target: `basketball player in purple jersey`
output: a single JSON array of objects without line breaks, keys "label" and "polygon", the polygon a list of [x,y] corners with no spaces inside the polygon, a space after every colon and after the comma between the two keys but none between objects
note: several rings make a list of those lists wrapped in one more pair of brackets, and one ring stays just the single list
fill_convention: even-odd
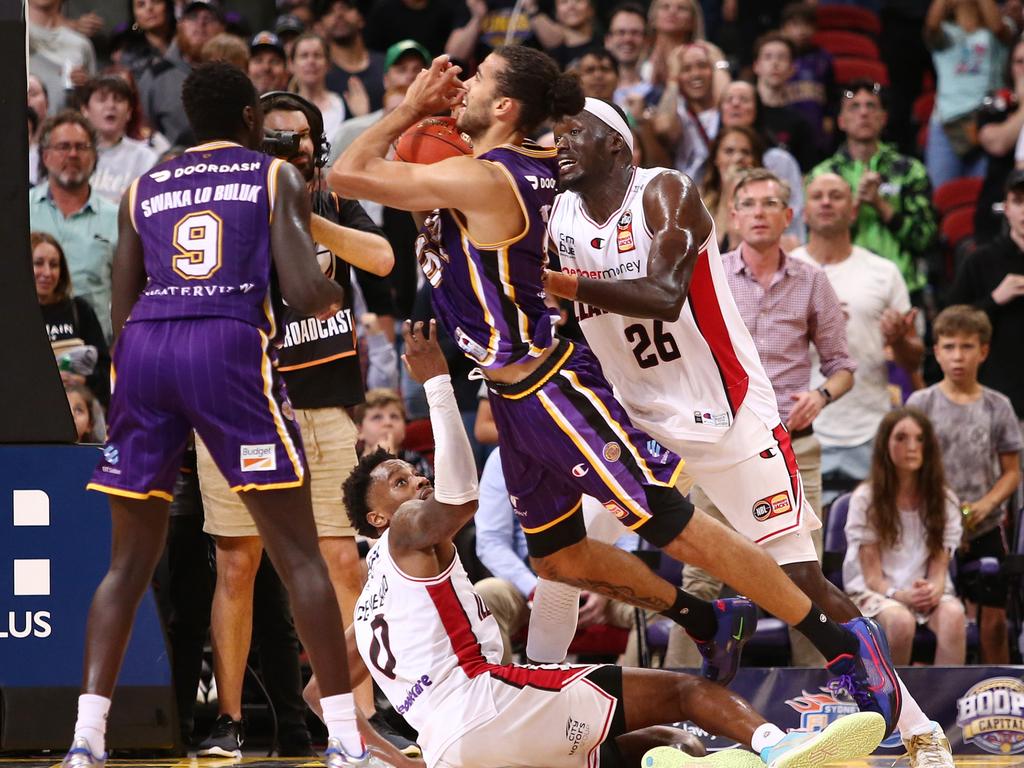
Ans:
[{"label": "basketball player in purple jersey", "polygon": [[[522,45],[498,49],[482,62],[475,77],[463,84],[456,78],[460,70],[441,55],[410,87],[402,104],[352,143],[333,167],[327,181],[341,195],[411,211],[433,211],[416,246],[421,266],[432,287],[437,318],[461,348],[483,370],[500,436],[505,477],[537,574],[666,614],[702,642],[716,677],[734,672],[741,642],[753,632],[754,616],[749,600],[707,602],[696,599],[657,576],[631,554],[587,538],[581,511],[582,493],[596,497],[627,526],[680,561],[697,563],[803,632],[827,658],[863,656],[856,635],[826,618],[761,549],[691,506],[674,488],[683,461],[632,425],[588,349],[555,337],[553,313],[543,304],[544,218],[553,201],[558,175],[556,153],[524,139],[547,119],[578,112],[585,105],[576,76],[561,73],[550,57]],[[383,160],[391,144],[409,125],[456,105],[457,126],[473,139],[474,157],[455,157],[427,167]],[[880,699],[892,694],[893,684],[869,678],[876,667],[869,661],[857,662],[858,679]]]},{"label": "basketball player in purple jersey", "polygon": [[192,428],[203,437],[222,473],[244,500],[259,529],[271,559],[288,588],[297,627],[321,682],[329,732],[327,763],[330,768],[369,764],[369,757],[356,726],[340,612],[318,547],[301,441],[284,391],[275,373],[271,343],[277,333],[270,291],[275,277],[287,302],[304,314],[326,315],[338,311],[344,298],[342,287],[324,277],[317,263],[309,231],[310,203],[301,174],[288,163],[254,151],[262,139],[262,118],[256,92],[243,72],[222,63],[196,67],[183,86],[183,105],[200,144],[135,180],[121,202],[111,314],[116,338],[108,441],[88,488],[109,494],[113,531],[110,569],[94,595],[86,629],[84,677],[73,744],[63,763],[70,768],[91,768],[105,761],[105,729],[110,700],[138,606],[163,550],[173,485]]}]

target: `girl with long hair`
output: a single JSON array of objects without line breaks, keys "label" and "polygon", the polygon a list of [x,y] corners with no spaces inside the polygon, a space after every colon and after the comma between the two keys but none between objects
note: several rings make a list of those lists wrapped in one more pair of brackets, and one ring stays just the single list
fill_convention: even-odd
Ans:
[{"label": "girl with long hair", "polygon": [[741,125],[722,129],[711,144],[710,157],[700,189],[702,199],[714,219],[719,242],[724,251],[729,249],[730,235],[730,213],[734,186],[740,172],[750,168],[763,166],[764,143],[753,129]]}]

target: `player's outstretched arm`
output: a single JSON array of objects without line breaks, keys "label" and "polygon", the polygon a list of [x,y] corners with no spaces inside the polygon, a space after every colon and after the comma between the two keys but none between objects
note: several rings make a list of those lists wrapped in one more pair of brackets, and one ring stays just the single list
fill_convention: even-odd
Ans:
[{"label": "player's outstretched arm", "polygon": [[273,219],[271,226],[271,248],[282,294],[287,303],[302,314],[326,317],[341,309],[344,298],[344,290],[339,284],[324,275],[316,259],[310,232],[311,206],[305,183],[298,169],[287,163],[280,163],[277,172],[277,194],[274,202]]},{"label": "player's outstretched arm", "polygon": [[454,394],[446,362],[436,340],[436,321],[431,320],[429,337],[424,335],[424,324],[405,322],[403,329],[406,350],[403,359],[412,377],[423,384],[427,397],[435,445],[435,492],[423,501],[407,502],[393,517],[390,528],[390,542],[393,552],[421,550],[451,542],[457,532],[471,519],[477,508],[478,490],[476,463]]},{"label": "player's outstretched arm", "polygon": [[382,277],[389,275],[394,265],[394,253],[388,240],[380,235],[337,224],[315,213],[311,220],[311,232],[315,241],[328,248],[346,262],[351,265],[375,275]]},{"label": "player's outstretched arm", "polygon": [[554,295],[576,300],[620,315],[671,322],[677,320],[687,296],[692,275],[700,249],[712,232],[712,221],[702,202],[695,184],[686,176],[675,171],[665,171],[653,180],[645,190],[643,201],[646,222],[653,234],[647,277],[635,279],[595,279],[548,271],[544,273],[545,288]]},{"label": "player's outstretched arm", "polygon": [[113,258],[112,271],[111,316],[113,334],[116,339],[123,327],[146,282],[146,277],[142,242],[132,220],[131,204],[135,194],[124,194],[119,209],[118,225],[119,229],[118,242]]}]

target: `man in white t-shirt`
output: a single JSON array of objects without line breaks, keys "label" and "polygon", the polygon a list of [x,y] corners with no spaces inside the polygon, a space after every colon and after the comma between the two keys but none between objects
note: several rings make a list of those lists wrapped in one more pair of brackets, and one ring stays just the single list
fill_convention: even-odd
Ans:
[{"label": "man in white t-shirt", "polygon": [[[806,214],[809,242],[790,255],[818,264],[823,268],[840,301],[847,318],[846,334],[849,354],[857,363],[857,375],[852,389],[820,414],[814,422],[815,432],[822,446],[822,476],[839,473],[856,482],[868,476],[874,435],[881,420],[892,404],[888,386],[887,347],[891,348],[894,363],[911,373],[917,371],[923,356],[923,344],[914,325],[916,310],[911,309],[907,287],[895,263],[851,243],[850,231],[857,212],[851,188],[843,178],[827,172],[816,177],[807,185]],[[822,383],[817,364],[812,364],[812,389]],[[836,494],[825,490],[822,501],[828,504]]]}]

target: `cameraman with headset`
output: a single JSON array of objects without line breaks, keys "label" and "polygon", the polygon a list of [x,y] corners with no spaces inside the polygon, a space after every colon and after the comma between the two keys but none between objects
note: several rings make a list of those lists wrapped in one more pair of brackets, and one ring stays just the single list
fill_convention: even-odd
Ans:
[{"label": "cameraman with headset", "polygon": [[[333,317],[323,320],[303,316],[282,303],[275,312],[284,333],[278,361],[303,439],[309,468],[311,492],[320,545],[347,626],[362,586],[362,568],[352,528],[341,500],[340,487],[356,463],[356,428],[348,411],[363,401],[364,394],[354,314],[351,266],[355,268],[369,311],[383,317],[383,325],[391,329],[393,308],[387,276],[395,262],[390,245],[357,201],[343,200],[323,186],[321,170],[330,152],[319,109],[305,99],[291,92],[273,91],[261,96],[265,133],[264,152],[284,158],[301,171],[308,184],[314,213],[311,225],[321,269],[345,289],[345,304]],[[205,445],[197,440],[198,468],[206,516],[204,530],[215,538],[218,573],[211,619],[215,674],[219,700],[219,716],[209,737],[199,745],[198,755],[239,755],[244,737],[241,720],[242,684],[250,646],[253,608],[253,587],[263,548],[254,522],[215,466]],[[372,688],[355,691],[358,707],[368,716],[374,713]],[[408,755],[419,755],[418,748],[403,739],[401,744],[388,733],[388,738]],[[370,719],[379,732],[384,730],[379,717]]]}]

